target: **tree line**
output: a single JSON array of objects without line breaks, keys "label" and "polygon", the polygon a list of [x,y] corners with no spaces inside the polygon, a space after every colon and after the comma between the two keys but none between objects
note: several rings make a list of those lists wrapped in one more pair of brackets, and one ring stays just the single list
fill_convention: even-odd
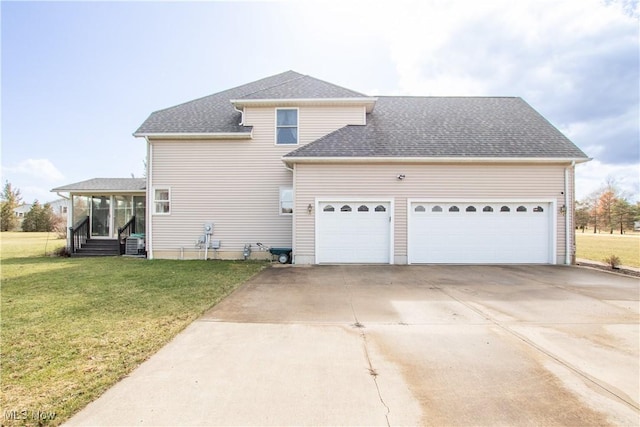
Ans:
[{"label": "tree line", "polygon": [[593,230],[593,233],[604,232],[624,234],[627,231],[634,229],[634,223],[640,221],[640,202],[631,203],[620,190],[613,179],[609,178],[603,187],[581,200],[575,202],[575,222],[576,228],[585,232],[585,230]]},{"label": "tree line", "polygon": [[[54,213],[49,203],[41,204],[36,200],[32,205],[29,211],[25,213],[21,228],[24,231],[29,232],[44,231],[42,232],[59,231],[65,226],[65,220]],[[2,192],[2,196],[0,204],[0,231],[11,231],[17,228],[20,219],[15,215],[14,209],[22,205],[22,197],[19,189],[13,188],[12,184],[6,181]]]}]

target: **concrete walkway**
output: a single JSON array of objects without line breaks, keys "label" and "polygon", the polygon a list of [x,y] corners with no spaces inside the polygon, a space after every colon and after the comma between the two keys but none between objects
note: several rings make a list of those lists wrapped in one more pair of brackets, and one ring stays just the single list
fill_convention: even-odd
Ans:
[{"label": "concrete walkway", "polygon": [[266,269],[189,327],[143,365],[70,420],[67,425],[578,425],[640,425],[639,280],[588,269],[554,266],[325,266]]}]

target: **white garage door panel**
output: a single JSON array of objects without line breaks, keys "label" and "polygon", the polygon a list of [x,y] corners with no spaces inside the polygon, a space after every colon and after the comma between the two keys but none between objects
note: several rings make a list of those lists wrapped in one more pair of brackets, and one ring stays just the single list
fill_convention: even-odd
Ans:
[{"label": "white garage door panel", "polygon": [[[390,220],[389,203],[353,202],[324,202],[319,205],[317,221],[317,263],[388,263],[390,259]],[[353,210],[349,212],[341,211],[342,206],[348,206]],[[382,207],[385,211],[376,211],[375,207]],[[366,206],[366,210],[357,211],[361,206]],[[333,208],[333,211],[324,211],[328,206]]]},{"label": "white garage door panel", "polygon": [[[478,203],[473,202],[447,203],[421,203],[415,202],[410,204],[409,255],[409,263],[549,263],[551,251],[550,208],[549,203]],[[476,212],[466,212],[468,206],[476,207]],[[458,208],[459,212],[450,211],[454,206]],[[493,210],[485,213],[484,208]],[[500,211],[504,207],[509,211]]]}]

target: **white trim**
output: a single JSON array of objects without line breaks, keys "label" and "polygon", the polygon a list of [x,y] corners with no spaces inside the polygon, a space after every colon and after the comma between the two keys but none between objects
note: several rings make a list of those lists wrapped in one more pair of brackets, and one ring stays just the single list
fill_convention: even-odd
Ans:
[{"label": "white trim", "polygon": [[[299,146],[300,142],[300,109],[296,107],[286,107],[281,108],[274,108],[274,145],[279,146]],[[297,114],[296,117],[297,121],[296,126],[296,144],[284,143],[278,143],[278,110],[296,110]],[[293,126],[284,126],[282,127],[293,128]]]},{"label": "white trim", "polygon": [[314,264],[318,264],[319,242],[318,228],[319,216],[321,212],[319,208],[321,203],[340,202],[338,203],[349,202],[363,202],[367,203],[376,202],[389,203],[389,217],[390,221],[389,228],[389,264],[394,264],[395,255],[394,251],[395,243],[395,197],[355,197],[316,197],[314,200],[314,209],[315,213],[314,218]]},{"label": "white trim", "polygon": [[231,99],[230,101],[234,106],[236,108],[242,109],[246,106],[281,106],[318,105],[364,105],[366,113],[373,111],[375,104],[378,99],[377,97],[353,97],[351,98],[295,98],[285,99],[281,98],[259,99]]},{"label": "white trim", "polygon": [[133,137],[140,137],[158,139],[180,139],[184,140],[205,139],[221,139],[225,140],[232,139],[252,139],[252,131],[248,132],[213,132],[209,133],[203,132],[196,132],[192,133],[184,132],[151,133],[134,133]]},{"label": "white trim", "polygon": [[[172,207],[171,190],[171,186],[154,186],[152,189],[152,215],[157,216],[167,216],[171,215]],[[162,191],[165,190],[168,192],[168,200],[160,200],[157,202],[168,202],[169,210],[168,212],[156,212],[155,207],[156,202],[155,195],[156,191]]]},{"label": "white trim", "polygon": [[547,158],[535,157],[283,157],[281,159],[285,164],[306,163],[326,164],[341,163],[533,163],[540,164],[559,163],[557,164],[583,163],[592,160],[591,158],[561,158],[551,157]]},{"label": "white trim", "polygon": [[412,235],[411,234],[411,220],[412,222],[411,207],[411,203],[462,203],[464,202],[475,203],[549,203],[549,220],[551,225],[549,231],[549,245],[550,243],[549,260],[549,264],[557,264],[557,204],[557,200],[550,198],[476,198],[472,197],[468,198],[463,198],[457,197],[455,198],[407,198],[406,214],[407,226],[407,245],[406,249],[407,257],[407,264],[411,264],[411,256],[410,252]]}]

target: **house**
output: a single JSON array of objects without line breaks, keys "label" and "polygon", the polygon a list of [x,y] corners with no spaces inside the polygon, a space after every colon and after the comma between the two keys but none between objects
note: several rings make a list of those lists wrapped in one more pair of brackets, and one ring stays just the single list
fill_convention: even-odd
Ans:
[{"label": "house", "polygon": [[[515,97],[433,97],[369,96],[305,75],[290,71],[152,113],[133,135],[145,140],[148,152],[146,190],[146,250],[149,258],[207,258],[240,259],[253,247],[252,258],[267,255],[256,251],[255,242],[291,249],[292,261],[297,264],[346,263],[515,263],[570,264],[574,253],[573,221],[574,165],[589,160],[585,154],[522,99]],[[93,198],[100,194],[97,187],[84,195]]]},{"label": "house", "polygon": [[[54,215],[60,216],[62,218],[66,220],[67,219],[68,203],[69,203],[67,199],[62,198],[49,202],[44,203],[49,204]],[[13,209],[14,214],[18,219],[18,223],[16,229],[21,230],[25,215],[31,210],[33,204],[24,203],[19,206]]]},{"label": "house", "polygon": [[15,228],[15,230],[21,230],[25,215],[31,210],[32,204],[24,203],[13,209],[13,211],[15,216],[18,220],[17,219],[17,224]]}]

